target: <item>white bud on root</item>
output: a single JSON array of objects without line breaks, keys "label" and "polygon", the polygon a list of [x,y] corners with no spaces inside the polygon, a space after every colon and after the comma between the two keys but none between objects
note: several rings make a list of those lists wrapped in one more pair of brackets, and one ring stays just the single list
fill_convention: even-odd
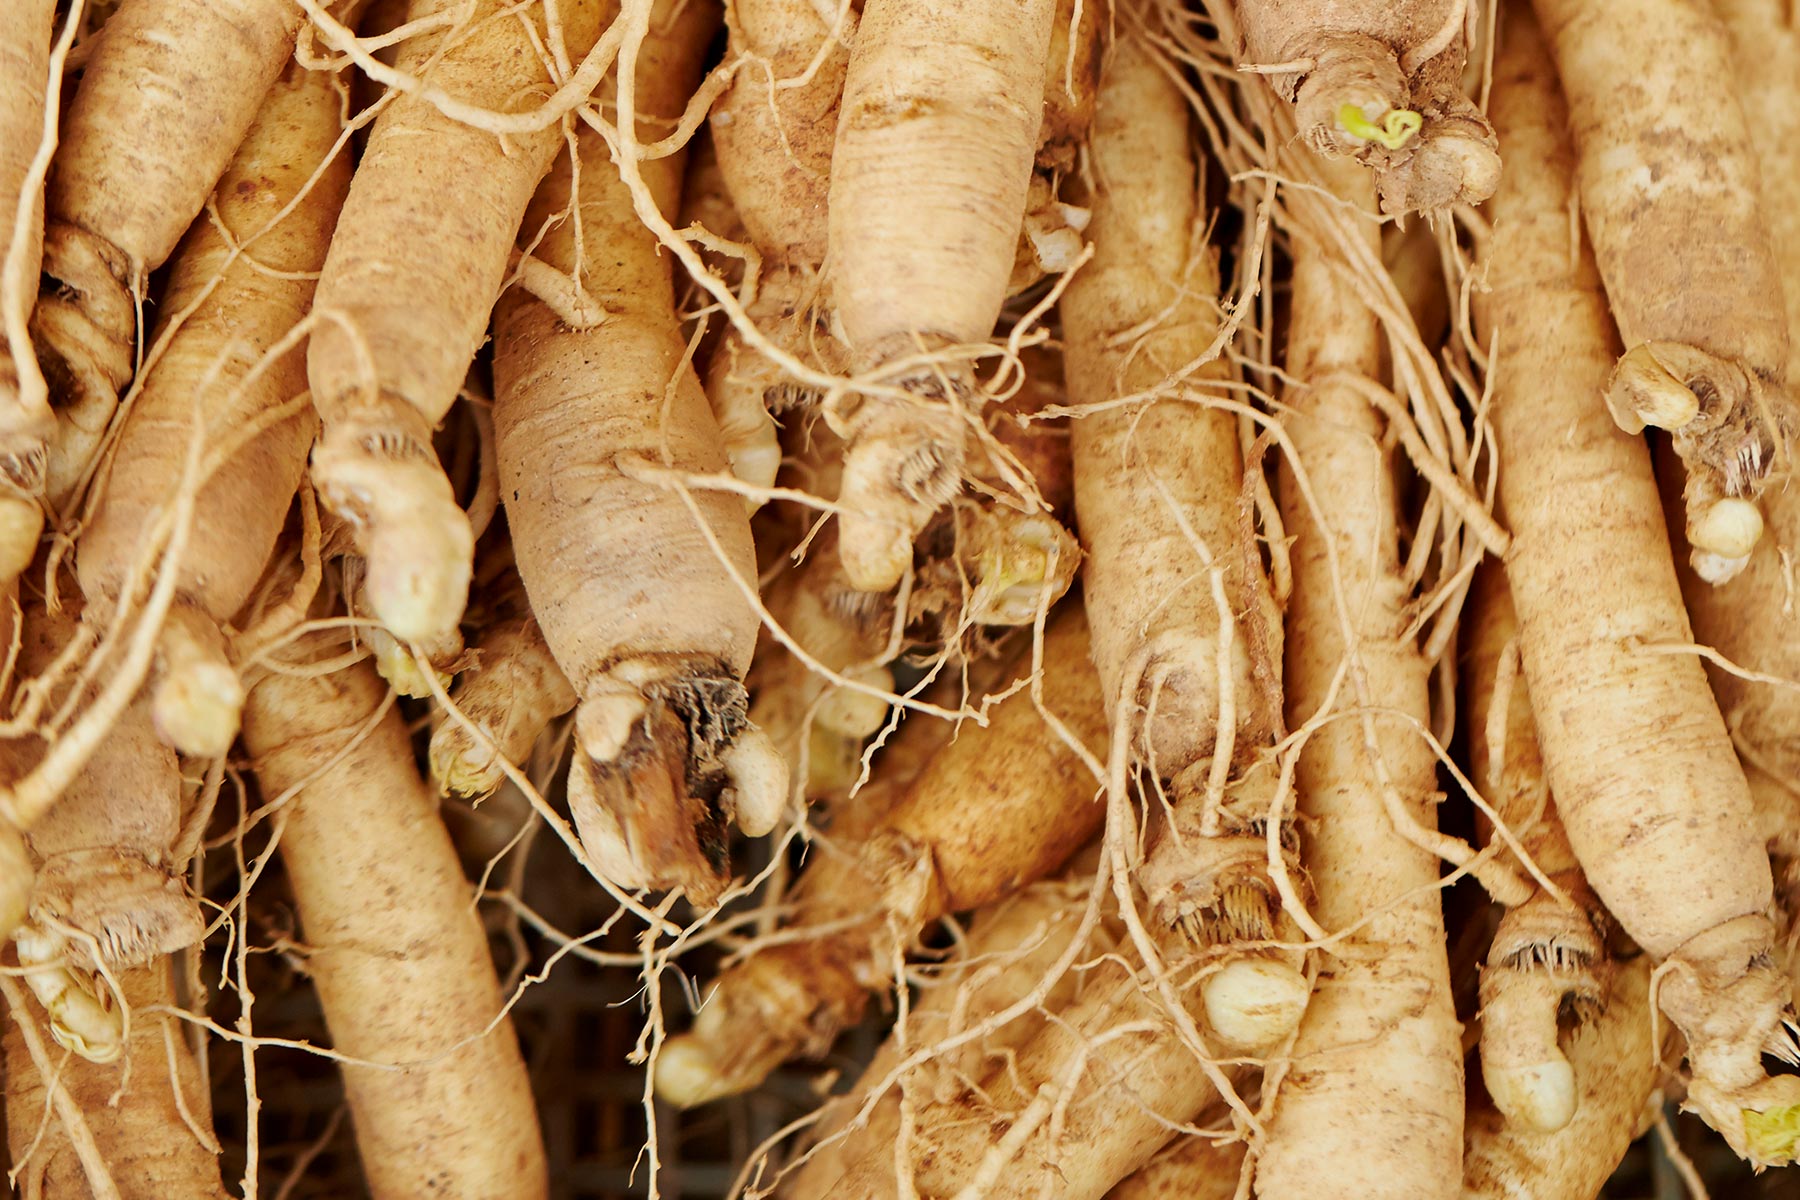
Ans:
[{"label": "white bud on root", "polygon": [[739,828],[749,837],[761,837],[775,828],[786,808],[788,789],[788,770],[786,762],[769,736],[756,726],[746,726],[722,756],[735,796],[735,818]]},{"label": "white bud on root", "polygon": [[623,751],[635,726],[643,720],[648,710],[648,703],[640,693],[621,691],[588,697],[577,709],[577,732],[582,749],[594,762],[607,763],[615,761]]},{"label": "white bud on root", "polygon": [[1763,533],[1763,518],[1756,505],[1749,500],[1727,497],[1716,502],[1689,523],[1688,538],[1694,549],[1726,560],[1747,559]]},{"label": "white bud on root", "polygon": [[1228,963],[1201,983],[1202,993],[1208,1024],[1231,1048],[1254,1049],[1275,1045],[1297,1026],[1310,998],[1311,986],[1303,974],[1283,961],[1267,958],[1244,958]]},{"label": "white bud on root", "polygon": [[1574,1116],[1578,1099],[1574,1068],[1565,1058],[1534,1064],[1501,1067],[1483,1064],[1483,1080],[1496,1106],[1507,1118],[1539,1134],[1550,1134],[1564,1128]]}]

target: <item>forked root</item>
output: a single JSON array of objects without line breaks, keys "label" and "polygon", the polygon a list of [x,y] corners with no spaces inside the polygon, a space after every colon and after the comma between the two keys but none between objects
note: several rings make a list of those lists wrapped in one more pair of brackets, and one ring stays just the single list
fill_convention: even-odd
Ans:
[{"label": "forked root", "polygon": [[911,563],[914,539],[961,485],[965,454],[965,428],[961,416],[942,402],[943,382],[936,374],[901,383],[914,389],[919,400],[865,397],[847,417],[827,409],[832,428],[846,443],[840,495],[839,553],[852,586],[862,591],[884,591],[896,585]]},{"label": "forked root", "polygon": [[1697,1112],[1725,1138],[1735,1152],[1759,1168],[1792,1162],[1800,1142],[1800,1075],[1768,1076],[1761,1060],[1765,1052],[1793,1061],[1797,1055],[1784,1024],[1788,980],[1772,954],[1773,930],[1766,916],[1747,915],[1717,926],[1680,947],[1665,962],[1657,998],[1661,1009],[1685,1035],[1691,1076],[1685,1108]]},{"label": "forked root", "polygon": [[728,827],[733,821],[753,836],[768,832],[778,820],[787,800],[787,766],[771,741],[748,721],[746,691],[725,664],[658,660],[630,660],[616,665],[576,710],[579,753],[570,774],[569,800],[576,827],[598,871],[619,886],[634,889],[682,888],[695,905],[708,906],[723,892],[728,876]]},{"label": "forked root", "polygon": [[455,501],[449,484],[416,415],[396,399],[381,406],[394,422],[353,421],[329,422],[313,454],[312,478],[321,500],[351,526],[357,548],[367,562],[366,595],[375,616],[397,639],[422,644],[454,634],[462,614],[472,573],[473,537],[467,517]]},{"label": "forked root", "polygon": [[1562,1026],[1587,1020],[1598,1010],[1606,993],[1609,968],[1602,934],[1594,920],[1600,910],[1587,894],[1582,910],[1571,910],[1541,891],[1524,904],[1508,911],[1501,921],[1481,979],[1481,1057],[1483,1078],[1496,1106],[1506,1118],[1542,1135],[1564,1128],[1574,1116],[1581,1085],[1559,1043]]}]

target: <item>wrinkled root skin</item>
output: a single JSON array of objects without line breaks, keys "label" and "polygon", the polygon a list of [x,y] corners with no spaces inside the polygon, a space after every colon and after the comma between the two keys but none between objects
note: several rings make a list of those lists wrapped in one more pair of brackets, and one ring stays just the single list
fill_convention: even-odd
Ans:
[{"label": "wrinkled root skin", "polygon": [[133,371],[138,314],[128,285],[132,267],[123,251],[89,232],[56,222],[46,229],[42,270],[45,285],[30,318],[32,337],[56,410],[17,414],[0,435],[0,471],[11,485],[31,496],[46,493],[57,502],[81,475]]},{"label": "wrinkled root skin", "polygon": [[1768,1051],[1790,1059],[1796,1055],[1783,1024],[1789,980],[1773,958],[1773,928],[1766,916],[1749,915],[1723,923],[1683,944],[1665,963],[1657,997],[1660,1008],[1686,1037],[1690,1079],[1686,1108],[1699,1114],[1743,1157],[1759,1168],[1793,1162],[1800,1135],[1800,1076],[1767,1076],[1761,1058]]},{"label": "wrinkled root skin", "polygon": [[[134,854],[110,847],[56,854],[41,864],[30,909],[31,920],[48,927],[69,926],[93,939],[100,956],[109,969],[129,969],[197,943],[205,930],[198,906],[181,879]],[[93,970],[92,948],[84,938],[70,938],[68,951],[73,967]]]},{"label": "wrinkled root skin", "polygon": [[839,1033],[861,1020],[871,993],[848,965],[866,956],[866,941],[853,935],[775,946],[750,958],[729,979],[730,987],[721,987],[708,997],[689,1032],[670,1039],[659,1062],[655,1082],[658,1096],[682,1107],[691,1107],[756,1088],[783,1063],[795,1058],[819,1059],[829,1052]]},{"label": "wrinkled root skin", "polygon": [[[1355,157],[1377,173],[1380,202],[1384,213],[1435,212],[1454,204],[1476,204],[1490,197],[1499,180],[1498,140],[1490,124],[1459,87],[1465,49],[1460,39],[1406,76],[1391,47],[1363,34],[1341,34],[1316,40],[1290,57],[1312,59],[1313,67],[1302,76],[1271,76],[1271,82],[1295,104],[1295,119],[1302,138],[1320,155]],[[1417,133],[1392,147],[1350,132],[1338,119],[1345,106],[1352,106],[1374,125],[1387,113],[1416,112],[1421,122]]]},{"label": "wrinkled root skin", "polygon": [[877,593],[895,587],[912,561],[913,541],[936,513],[961,487],[966,454],[966,433],[962,417],[943,401],[943,383],[937,375],[899,382],[913,390],[918,398],[864,397],[847,415],[827,407],[826,414],[831,428],[846,443],[840,496],[839,555],[853,588]]},{"label": "wrinkled root skin", "polygon": [[473,533],[436,458],[424,420],[400,400],[384,397],[376,402],[375,411],[339,421],[329,421],[312,457],[312,479],[322,502],[351,527],[357,549],[367,562],[366,597],[376,617],[398,640],[425,644],[454,635],[463,613],[473,566]]},{"label": "wrinkled root skin", "polygon": [[600,759],[585,745],[572,770],[570,807],[585,847],[603,873],[622,887],[658,890],[680,887],[695,905],[711,906],[723,891],[729,879],[730,782],[723,759],[724,752],[748,726],[746,690],[721,663],[709,669],[678,674],[640,689],[644,711],[615,755]]}]

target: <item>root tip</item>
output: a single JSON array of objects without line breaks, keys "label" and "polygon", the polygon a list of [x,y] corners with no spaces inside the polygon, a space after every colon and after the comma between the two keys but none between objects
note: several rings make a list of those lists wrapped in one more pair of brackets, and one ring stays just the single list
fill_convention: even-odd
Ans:
[{"label": "root tip", "polygon": [[1524,1066],[1495,1067],[1484,1063],[1483,1079],[1497,1107],[1507,1118],[1538,1134],[1551,1134],[1565,1127],[1573,1117],[1578,1101],[1578,1094],[1573,1067],[1565,1059]]}]

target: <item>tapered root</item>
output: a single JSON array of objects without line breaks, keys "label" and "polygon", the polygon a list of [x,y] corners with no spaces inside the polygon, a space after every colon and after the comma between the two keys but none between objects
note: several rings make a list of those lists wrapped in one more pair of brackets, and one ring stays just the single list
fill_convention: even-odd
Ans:
[{"label": "tapered root", "polygon": [[654,1083],[657,1096],[681,1107],[692,1107],[752,1089],[794,1056],[819,1057],[828,1051],[839,1032],[861,1016],[867,1000],[866,982],[858,980],[842,957],[809,953],[815,947],[800,943],[774,948],[746,959],[730,977],[730,986],[717,989],[703,1004],[690,1030],[667,1041],[658,1057]]},{"label": "tapered root", "polygon": [[472,573],[473,537],[467,517],[455,501],[450,486],[426,440],[409,434],[387,435],[351,425],[329,425],[313,454],[312,477],[322,501],[352,526],[358,549],[367,561],[366,595],[375,616],[395,637],[407,642],[427,642],[454,633],[462,614]]},{"label": "tapered root", "polygon": [[722,892],[728,875],[728,826],[734,818],[749,832],[768,832],[787,802],[787,766],[771,741],[748,723],[746,690],[725,665],[632,660],[616,665],[577,709],[578,756],[570,774],[569,801],[576,826],[597,870],[616,885],[631,889],[681,888],[695,905],[711,905]]},{"label": "tapered root", "polygon": [[[708,366],[704,387],[734,477],[755,488],[773,488],[783,457],[776,424],[771,414],[771,395],[783,388],[780,367],[743,343],[735,328],[726,328]],[[753,511],[764,501],[761,497],[749,496],[746,503]]]}]

